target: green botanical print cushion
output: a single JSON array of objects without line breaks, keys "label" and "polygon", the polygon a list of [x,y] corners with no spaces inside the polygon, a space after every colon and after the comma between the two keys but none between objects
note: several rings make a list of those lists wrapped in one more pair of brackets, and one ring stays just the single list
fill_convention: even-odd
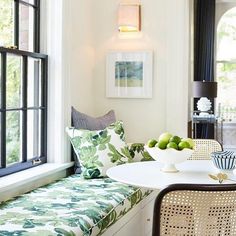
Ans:
[{"label": "green botanical print cushion", "polygon": [[123,124],[121,121],[117,121],[109,126],[103,130],[92,131],[86,130],[80,130],[73,128],[67,128],[67,132],[69,136],[75,152],[79,159],[82,166],[83,176],[86,178],[95,178],[102,177],[106,176],[106,170],[111,167],[117,165],[122,164],[133,161],[133,157],[130,153],[129,148],[126,144],[124,140],[124,133]]},{"label": "green botanical print cushion", "polygon": [[119,220],[143,199],[150,194],[151,190],[142,189],[117,182],[109,178],[89,179],[85,179],[78,175],[72,175],[49,185],[42,187],[9,201],[0,204],[0,236],[94,236],[103,235],[107,228]]}]

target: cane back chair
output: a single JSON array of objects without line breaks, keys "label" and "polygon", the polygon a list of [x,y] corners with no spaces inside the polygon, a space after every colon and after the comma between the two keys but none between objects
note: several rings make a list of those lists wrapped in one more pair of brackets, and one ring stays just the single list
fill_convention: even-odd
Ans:
[{"label": "cane back chair", "polygon": [[213,139],[194,139],[195,147],[194,146],[194,151],[189,160],[207,160],[211,159],[210,155],[212,152],[221,151],[222,151],[222,147],[220,143],[217,141]]},{"label": "cane back chair", "polygon": [[153,220],[153,228],[152,235],[155,236],[212,236],[231,236],[236,235],[236,184],[221,184],[207,185],[185,184],[174,184],[162,190],[158,195],[155,201]]}]

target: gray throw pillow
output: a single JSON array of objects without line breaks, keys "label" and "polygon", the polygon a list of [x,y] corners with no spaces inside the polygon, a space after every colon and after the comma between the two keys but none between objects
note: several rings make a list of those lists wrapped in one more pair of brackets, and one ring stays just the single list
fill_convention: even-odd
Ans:
[{"label": "gray throw pillow", "polygon": [[[84,129],[92,131],[95,130],[100,130],[104,129],[111,124],[117,121],[116,120],[116,119],[114,110],[110,110],[108,113],[103,116],[95,118],[85,114],[78,111],[73,107],[72,106],[71,114],[72,122],[72,126],[76,128],[77,129]],[[81,172],[81,168],[80,163],[75,153],[72,148],[72,158],[73,158],[75,162],[75,166],[74,169],[76,174],[82,173]]]},{"label": "gray throw pillow", "polygon": [[77,129],[84,129],[92,131],[95,130],[100,130],[104,129],[108,126],[116,121],[115,113],[114,110],[110,110],[108,113],[103,116],[95,118],[85,114],[78,111],[73,107],[72,108],[72,126],[76,128]]}]

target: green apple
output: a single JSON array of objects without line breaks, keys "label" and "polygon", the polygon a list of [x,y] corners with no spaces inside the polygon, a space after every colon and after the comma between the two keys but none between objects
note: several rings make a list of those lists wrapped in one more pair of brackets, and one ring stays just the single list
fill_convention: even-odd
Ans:
[{"label": "green apple", "polygon": [[183,141],[190,143],[189,144],[191,149],[193,149],[195,145],[194,141],[192,140],[194,139],[188,138],[184,138],[180,140]]},{"label": "green apple", "polygon": [[166,149],[168,142],[166,142],[162,140],[160,141],[156,144],[156,148],[157,147],[161,149]]},{"label": "green apple", "polygon": [[181,138],[178,136],[172,136],[169,141],[169,142],[173,142],[177,144],[179,144],[181,142]]},{"label": "green apple", "polygon": [[168,132],[164,132],[166,133],[163,133],[159,136],[158,141],[158,142],[162,141],[168,143],[169,143],[169,141],[172,136],[173,135]]},{"label": "green apple", "polygon": [[158,141],[154,139],[150,139],[149,141],[148,139],[147,145],[150,149],[151,148],[155,146],[157,142]]},{"label": "green apple", "polygon": [[178,150],[178,145],[174,142],[170,142],[167,144],[167,148],[172,148]]},{"label": "green apple", "polygon": [[181,141],[178,145],[179,150],[184,150],[182,149],[186,148],[190,149],[190,144],[189,143],[185,141]]}]

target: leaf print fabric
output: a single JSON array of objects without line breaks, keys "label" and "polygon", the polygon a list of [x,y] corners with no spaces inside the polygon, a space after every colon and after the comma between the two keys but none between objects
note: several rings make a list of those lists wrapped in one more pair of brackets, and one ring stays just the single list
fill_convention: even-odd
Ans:
[{"label": "leaf print fabric", "polygon": [[78,175],[73,175],[52,184],[45,186],[0,205],[0,236],[59,236],[93,236],[102,234],[107,228],[118,220],[134,207],[134,206],[148,195],[151,191],[146,190],[126,185],[112,180],[108,178],[93,179],[87,180]]},{"label": "leaf print fabric", "polygon": [[107,169],[113,166],[126,163],[132,161],[128,157],[122,154],[126,148],[128,151],[128,147],[124,140],[124,133],[123,124],[121,121],[117,121],[109,126],[103,130],[94,131],[84,130],[80,130],[72,128],[67,128],[67,132],[70,138],[75,152],[79,159],[82,166],[82,172],[84,177],[88,179],[91,178],[97,178],[106,176]]},{"label": "leaf print fabric", "polygon": [[143,143],[133,143],[131,144],[130,144],[128,148],[129,150],[129,152],[133,160],[133,162],[146,161],[154,161],[154,160],[150,155],[145,149],[144,146],[146,145]]},{"label": "leaf print fabric", "polygon": [[[118,165],[132,162],[136,161],[153,160],[150,156],[144,149],[144,144],[133,144],[129,147],[125,142],[125,138],[123,124],[121,121],[117,121],[109,126],[103,130],[94,131],[84,130],[80,130],[73,128],[67,128],[66,130],[70,138],[72,145],[77,156],[82,166],[82,173],[85,179],[98,178],[106,176],[106,171],[111,167]],[[135,156],[138,152],[139,155]]]}]

